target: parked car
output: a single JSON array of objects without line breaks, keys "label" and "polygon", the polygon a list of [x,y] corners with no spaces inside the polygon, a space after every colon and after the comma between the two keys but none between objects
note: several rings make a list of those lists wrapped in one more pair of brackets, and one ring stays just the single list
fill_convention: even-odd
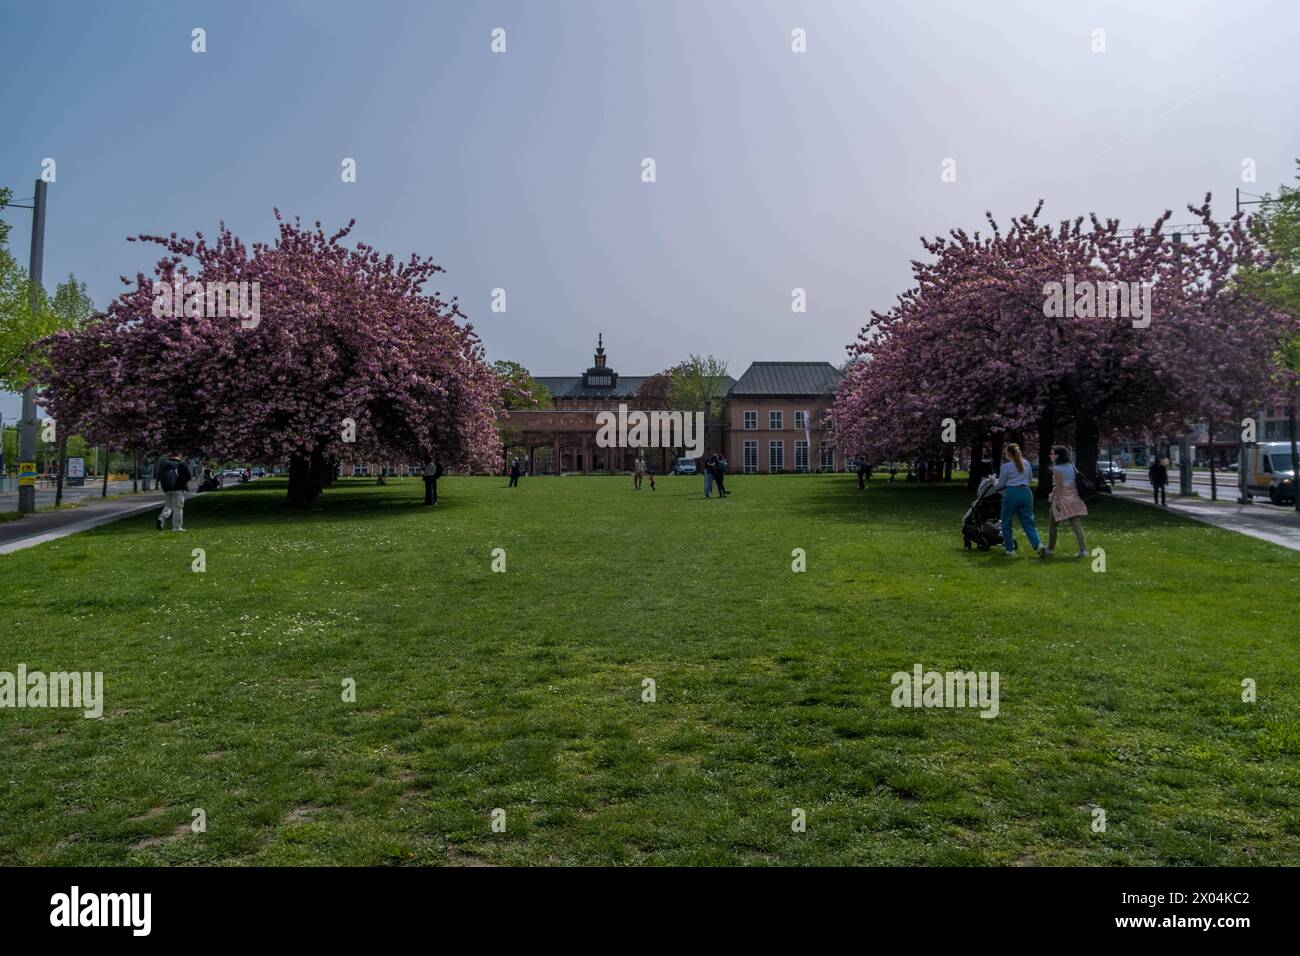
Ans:
[{"label": "parked car", "polygon": [[1113,461],[1098,462],[1098,469],[1107,482],[1116,482],[1114,481],[1126,482],[1126,471],[1122,466]]},{"label": "parked car", "polygon": [[694,459],[682,458],[678,458],[673,469],[673,474],[678,475],[693,475],[697,474],[697,466]]}]

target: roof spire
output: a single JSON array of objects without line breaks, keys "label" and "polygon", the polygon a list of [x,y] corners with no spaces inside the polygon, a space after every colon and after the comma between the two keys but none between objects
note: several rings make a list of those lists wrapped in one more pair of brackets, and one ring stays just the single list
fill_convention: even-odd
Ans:
[{"label": "roof spire", "polygon": [[594,358],[594,366],[601,368],[606,367],[606,361],[605,350],[603,346],[603,333],[598,333],[598,344]]}]

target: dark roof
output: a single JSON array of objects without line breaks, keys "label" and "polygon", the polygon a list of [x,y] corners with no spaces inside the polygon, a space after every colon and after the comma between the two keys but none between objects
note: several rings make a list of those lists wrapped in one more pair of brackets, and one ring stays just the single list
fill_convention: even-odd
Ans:
[{"label": "dark roof", "polygon": [[633,397],[648,376],[627,376],[620,374],[614,387],[583,387],[583,376],[535,376],[533,380],[546,386],[554,398],[620,398]]},{"label": "dark roof", "polygon": [[[616,385],[611,387],[595,387],[583,388],[583,376],[534,376],[534,380],[546,386],[554,398],[630,398],[635,396],[641,386],[650,376],[626,376],[619,373]],[[736,380],[726,375],[723,390],[725,396],[735,386]]]},{"label": "dark roof", "polygon": [[828,362],[753,362],[728,393],[731,397],[749,396],[822,396],[835,393],[844,375]]}]

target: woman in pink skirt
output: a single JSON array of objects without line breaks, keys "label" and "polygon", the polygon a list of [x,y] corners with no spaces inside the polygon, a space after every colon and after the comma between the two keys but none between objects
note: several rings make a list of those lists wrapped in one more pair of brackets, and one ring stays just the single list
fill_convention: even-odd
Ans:
[{"label": "woman in pink skirt", "polygon": [[1058,523],[1068,520],[1075,534],[1079,549],[1075,557],[1089,557],[1081,518],[1089,512],[1080,496],[1077,487],[1075,466],[1070,462],[1070,452],[1065,446],[1055,446],[1053,450],[1053,475],[1054,489],[1051,495],[1051,517],[1047,555],[1051,555],[1056,547]]}]

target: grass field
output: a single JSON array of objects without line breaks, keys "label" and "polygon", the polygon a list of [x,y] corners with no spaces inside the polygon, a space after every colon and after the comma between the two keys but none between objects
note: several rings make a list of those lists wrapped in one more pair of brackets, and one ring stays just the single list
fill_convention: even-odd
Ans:
[{"label": "grass field", "polygon": [[[701,479],[660,477],[658,491],[633,493],[630,478],[525,478],[517,490],[494,478],[443,479],[437,508],[422,507],[419,481],[336,483],[308,514],[282,511],[283,485],[270,479],[189,502],[186,534],[158,533],[149,514],[0,558],[4,627],[0,669],[104,671],[106,704],[100,721],[66,710],[0,710],[0,864],[1300,864],[1300,680],[1296,604],[1300,554],[1124,502],[1099,501],[1087,522],[1091,546],[1106,550],[1105,574],[1074,558],[1013,559],[961,550],[965,490],[875,480],[861,493],[853,476],[733,477],[733,498],[704,500]],[[1000,713],[891,707],[891,673],[927,668],[1000,672]],[[1242,679],[1257,681],[1258,703],[1242,702]],[[807,832],[791,832],[792,808],[806,811]],[[792,573],[792,549],[806,550],[807,572]],[[192,548],[206,550],[206,572],[192,572]],[[506,550],[506,573],[492,572],[494,548]],[[492,809],[505,810],[506,831],[492,832]],[[1106,832],[1093,832],[1094,806],[1106,811]],[[206,832],[191,831],[193,809],[206,813]],[[344,679],[356,680],[356,703],[342,700]],[[642,702],[644,679],[655,680],[657,700]]]}]

